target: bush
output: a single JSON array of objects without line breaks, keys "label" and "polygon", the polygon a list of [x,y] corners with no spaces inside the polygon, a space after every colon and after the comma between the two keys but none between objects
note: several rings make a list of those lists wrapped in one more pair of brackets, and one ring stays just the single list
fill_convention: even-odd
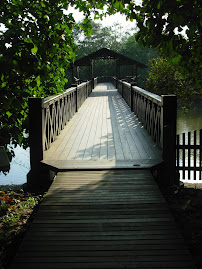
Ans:
[{"label": "bush", "polygon": [[191,80],[187,77],[185,77],[181,74],[177,65],[175,64],[168,64],[167,59],[161,58],[151,59],[151,65],[152,67],[147,80],[147,86],[146,86],[148,91],[161,95],[174,94],[177,96],[178,102],[181,106],[184,111],[187,111],[190,107],[194,100],[196,96],[196,92],[192,86]]}]

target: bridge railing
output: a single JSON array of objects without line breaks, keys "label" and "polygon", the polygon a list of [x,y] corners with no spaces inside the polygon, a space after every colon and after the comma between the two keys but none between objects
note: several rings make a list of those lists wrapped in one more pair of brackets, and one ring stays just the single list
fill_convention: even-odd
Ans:
[{"label": "bridge railing", "polygon": [[165,184],[170,185],[177,183],[176,172],[176,166],[175,162],[176,158],[175,142],[176,136],[176,126],[177,104],[177,100],[175,95],[165,95],[159,96],[157,95],[137,87],[135,83],[130,83],[120,80],[114,79],[114,83],[122,96],[131,109],[135,113],[142,124],[162,151],[163,158],[165,167],[165,171],[169,171],[165,177],[166,178],[169,173],[169,178],[165,179]]},{"label": "bridge railing", "polygon": [[93,82],[89,81],[84,82],[78,85],[73,85],[63,93],[52,96],[45,98],[29,98],[29,132],[30,154],[31,173],[41,170],[40,160],[43,160],[44,151],[50,148],[51,143],[55,141],[56,138],[60,133],[67,123],[83,103],[92,91],[94,83],[96,85],[96,78]]}]

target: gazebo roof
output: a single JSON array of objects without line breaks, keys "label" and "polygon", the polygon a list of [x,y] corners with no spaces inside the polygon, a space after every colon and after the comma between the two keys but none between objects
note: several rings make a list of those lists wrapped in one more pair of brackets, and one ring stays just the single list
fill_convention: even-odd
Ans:
[{"label": "gazebo roof", "polygon": [[84,57],[79,59],[74,62],[73,66],[89,66],[92,64],[92,60],[98,60],[98,59],[102,60],[106,60],[117,59],[117,64],[120,65],[135,65],[139,68],[147,68],[147,66],[137,61],[127,57],[119,53],[113,51],[106,48],[103,48],[90,54]]}]

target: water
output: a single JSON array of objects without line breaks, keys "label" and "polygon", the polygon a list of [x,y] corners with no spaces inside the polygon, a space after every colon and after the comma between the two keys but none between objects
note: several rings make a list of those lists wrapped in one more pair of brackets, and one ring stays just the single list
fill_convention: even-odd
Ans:
[{"label": "water", "polygon": [[[4,175],[1,171],[0,174],[0,185],[22,184],[26,183],[26,176],[30,169],[29,150],[29,149],[24,150],[24,149],[18,146],[17,146],[14,151],[15,151],[15,156],[12,160],[11,164],[10,165],[11,169],[7,175]],[[185,115],[184,114],[182,110],[178,110],[177,125],[177,132],[178,134],[194,130],[198,130],[202,128],[202,100],[201,100],[197,102],[192,107],[189,113]],[[189,183],[197,183],[196,181],[190,180],[189,179]]]},{"label": "water", "polygon": [[20,185],[26,183],[26,176],[30,169],[30,157],[29,148],[25,150],[19,146],[18,146],[14,149],[15,155],[10,164],[10,170],[5,176],[2,171],[1,173],[0,171],[0,185],[13,185],[11,184]]},{"label": "water", "polygon": [[[195,103],[191,108],[191,109],[188,114],[184,114],[182,110],[178,109],[177,126],[177,134],[186,133],[190,131],[202,129],[202,100],[199,100],[195,102]],[[183,180],[182,171],[180,171],[180,180],[184,182],[193,183],[202,183],[202,182],[199,178],[199,173],[197,170],[195,181],[194,178],[194,173],[192,170],[189,177],[187,170],[185,173],[185,177]],[[197,151],[197,166],[200,166],[199,155],[199,151]],[[199,144],[199,132],[197,132],[197,144]],[[188,165],[188,159],[187,155],[185,155],[186,157],[185,164]],[[193,132],[191,135],[191,144],[193,144]],[[191,160],[190,166],[194,166],[193,160]],[[192,149],[191,151],[190,151],[193,156],[194,152]],[[187,142],[187,134],[186,136],[186,144]],[[185,154],[189,153],[186,150]]]},{"label": "water", "polygon": [[180,134],[184,132],[190,132],[188,131],[198,130],[202,129],[202,99],[197,101],[196,101],[194,105],[191,107],[190,111],[186,114],[185,115],[181,109],[178,109],[177,118],[177,134]]}]

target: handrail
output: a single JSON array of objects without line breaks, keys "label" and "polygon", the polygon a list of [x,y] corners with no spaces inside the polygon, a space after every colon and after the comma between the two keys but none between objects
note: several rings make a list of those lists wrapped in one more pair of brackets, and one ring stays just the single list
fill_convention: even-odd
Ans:
[{"label": "handrail", "polygon": [[147,91],[137,86],[133,86],[132,88],[137,92],[142,95],[146,97],[150,100],[156,103],[157,103],[157,104],[162,102],[162,97],[153,93]]},{"label": "handrail", "polygon": [[162,151],[162,156],[166,167],[164,171],[167,171],[169,175],[169,179],[165,180],[167,185],[171,185],[177,182],[176,177],[176,168],[175,164],[176,154],[175,148],[176,126],[177,100],[175,95],[165,95],[159,96],[157,95],[137,87],[136,83],[130,83],[114,78],[114,83],[119,92],[131,109],[139,119],[143,126],[148,132],[156,143],[156,144]]},{"label": "handrail", "polygon": [[51,143],[55,141],[56,138],[67,123],[71,118],[78,110],[79,108],[92,91],[93,85],[92,81],[87,81],[78,85],[74,85],[66,90],[65,92],[48,97],[44,98],[29,98],[29,125],[30,155],[31,169],[34,170],[38,169],[41,160],[43,160],[43,155],[44,151],[50,148]]},{"label": "handrail", "polygon": [[71,92],[76,90],[76,87],[72,87],[70,88],[69,88],[64,92],[60,94],[57,94],[47,97],[44,98],[43,106],[44,108],[48,105],[54,102],[66,94],[72,93]]}]

